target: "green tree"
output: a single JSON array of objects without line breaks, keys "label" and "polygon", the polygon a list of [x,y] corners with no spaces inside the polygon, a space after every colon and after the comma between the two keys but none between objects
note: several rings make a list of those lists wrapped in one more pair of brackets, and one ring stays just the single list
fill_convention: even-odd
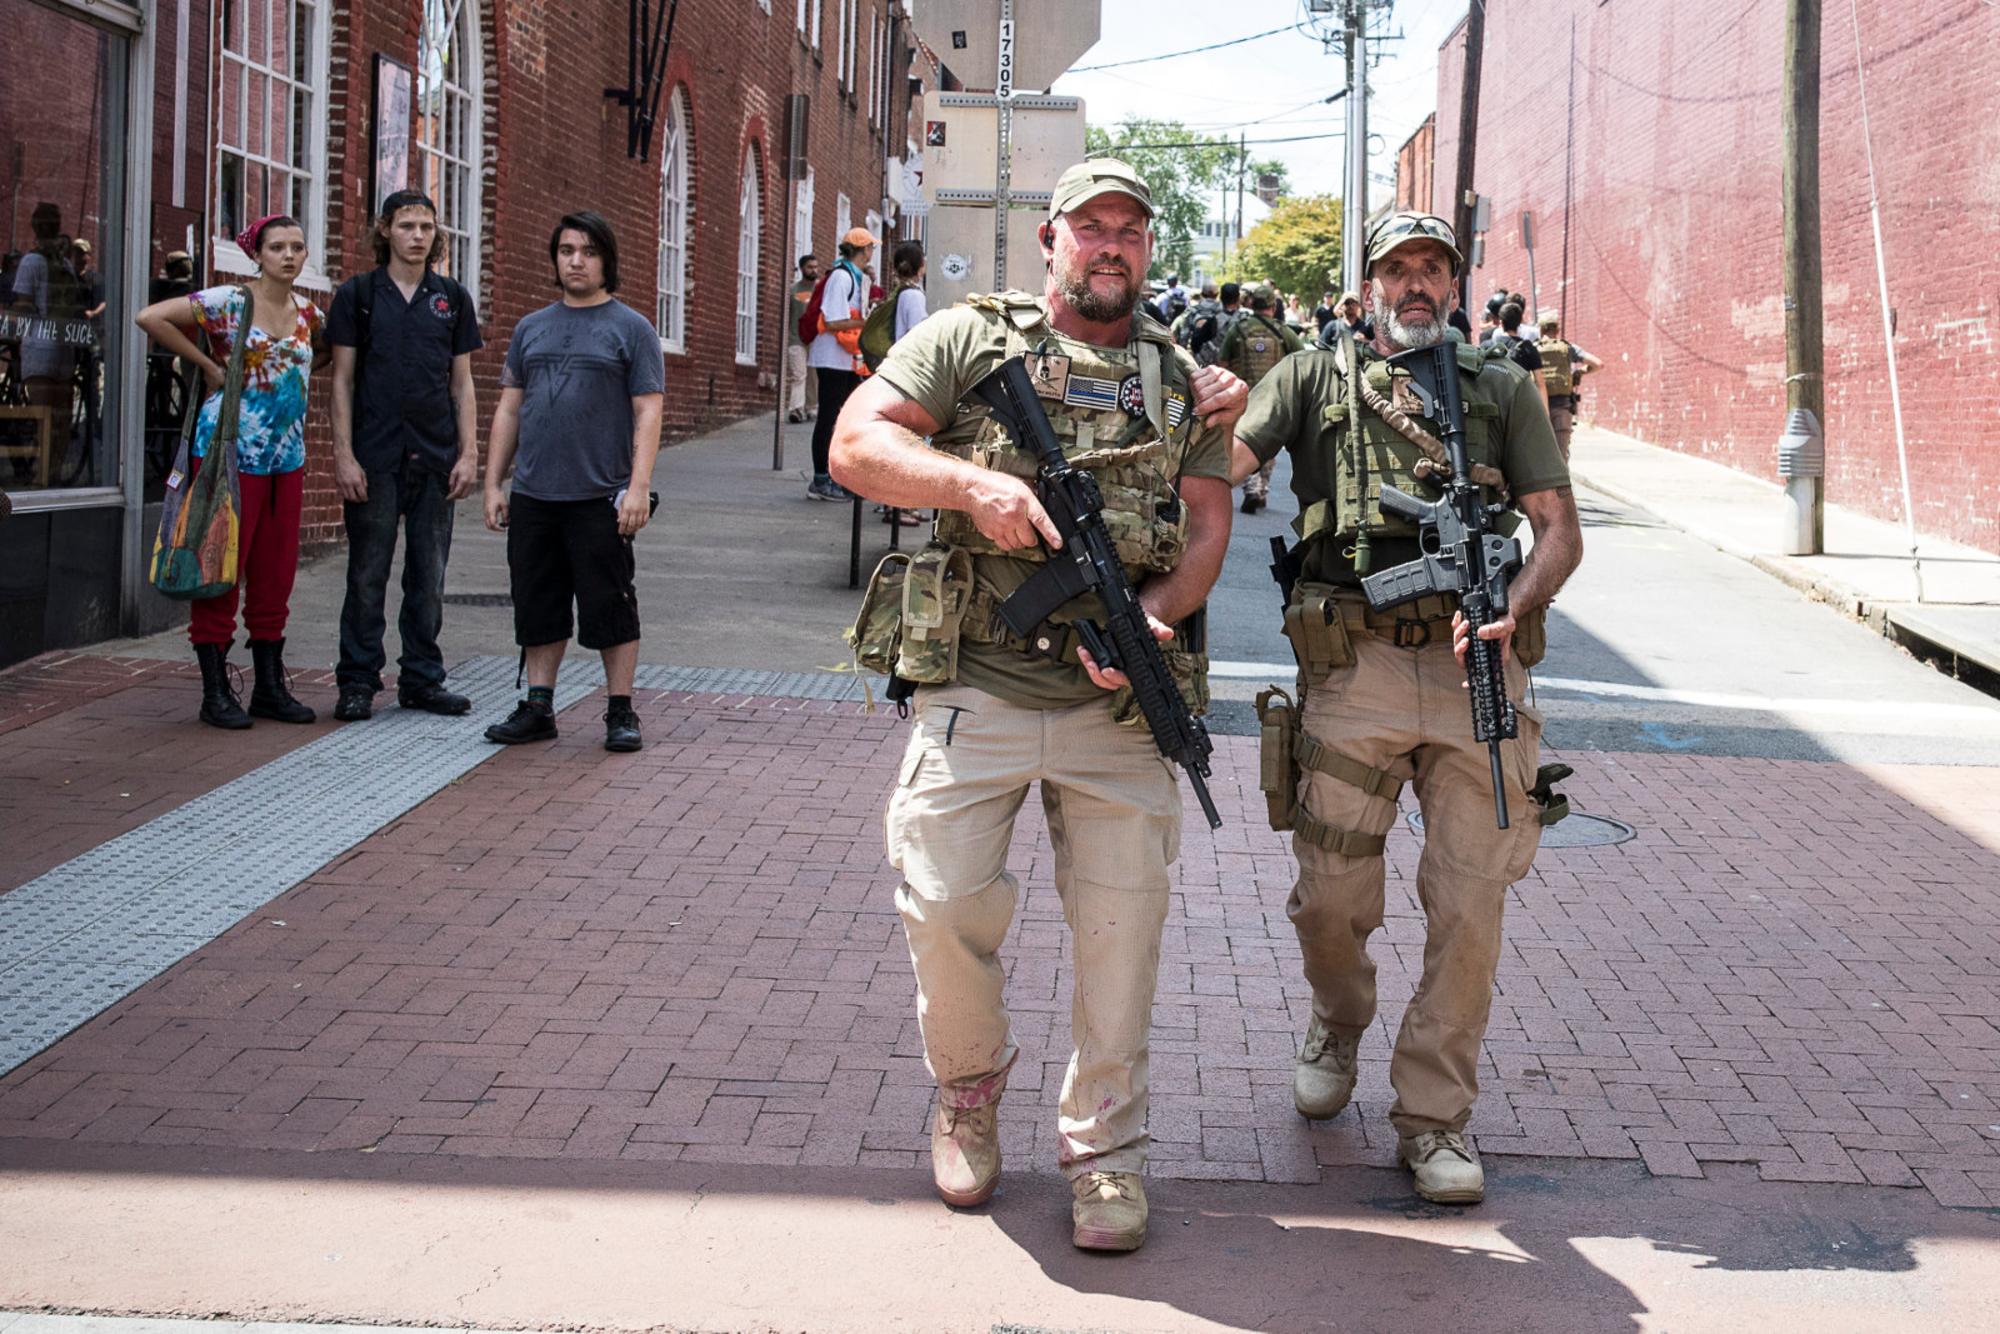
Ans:
[{"label": "green tree", "polygon": [[1234,147],[1194,134],[1178,122],[1129,117],[1111,129],[1091,125],[1086,132],[1087,155],[1115,157],[1133,166],[1149,185],[1155,211],[1156,255],[1149,277],[1160,278],[1171,272],[1186,275],[1192,266],[1194,237],[1206,220],[1213,194],[1225,177],[1233,181],[1237,157]]},{"label": "green tree", "polygon": [[1338,288],[1341,265],[1342,204],[1336,196],[1319,195],[1280,198],[1268,218],[1249,231],[1239,256],[1232,258],[1232,270],[1239,279],[1271,282],[1310,305],[1327,286]]}]

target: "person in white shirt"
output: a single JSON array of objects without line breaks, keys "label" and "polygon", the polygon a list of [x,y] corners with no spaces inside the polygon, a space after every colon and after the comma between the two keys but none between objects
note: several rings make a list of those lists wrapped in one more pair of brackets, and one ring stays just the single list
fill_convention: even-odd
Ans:
[{"label": "person in white shirt", "polygon": [[864,228],[854,226],[839,243],[839,260],[826,277],[821,295],[820,332],[809,345],[806,358],[817,380],[819,408],[812,439],[813,478],[806,493],[811,500],[850,501],[854,497],[830,477],[828,459],[834,425],[846,400],[861,381],[855,364],[859,346],[859,333],[865,317],[869,281],[862,271],[871,259],[877,239]]},{"label": "person in white shirt", "polygon": [[894,339],[899,340],[928,315],[927,299],[922,285],[926,270],[925,256],[921,242],[905,241],[898,244],[893,253],[893,267],[898,286],[894,322]]}]

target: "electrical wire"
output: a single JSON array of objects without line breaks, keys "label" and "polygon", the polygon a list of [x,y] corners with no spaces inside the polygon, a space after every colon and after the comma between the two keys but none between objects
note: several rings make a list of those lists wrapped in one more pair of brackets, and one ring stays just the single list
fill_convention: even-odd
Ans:
[{"label": "electrical wire", "polygon": [[1344,138],[1344,130],[1326,133],[1298,136],[1249,140],[1214,140],[1210,141],[1172,142],[1113,143],[1109,144],[1110,150],[1139,149],[1199,148],[1251,146]]},{"label": "electrical wire", "polygon": [[1191,46],[1186,50],[1171,50],[1159,56],[1135,56],[1130,60],[1109,60],[1103,64],[1078,64],[1067,69],[1068,74],[1089,74],[1094,70],[1120,70],[1129,64],[1151,64],[1157,60],[1179,60],[1184,56],[1197,56],[1211,50],[1221,50],[1226,46],[1241,46],[1246,42],[1261,42],[1266,38],[1273,38],[1282,32],[1301,32],[1302,24],[1293,23],[1280,28],[1273,28],[1268,32],[1255,32],[1243,38],[1231,38],[1226,42],[1211,42],[1206,46]]}]

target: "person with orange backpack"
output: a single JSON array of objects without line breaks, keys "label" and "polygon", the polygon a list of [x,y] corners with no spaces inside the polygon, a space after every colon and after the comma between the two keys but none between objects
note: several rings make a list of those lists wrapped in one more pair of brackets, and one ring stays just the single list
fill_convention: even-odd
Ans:
[{"label": "person with orange backpack", "polygon": [[834,424],[847,398],[861,382],[859,339],[865,316],[869,280],[863,271],[878,240],[863,227],[853,227],[839,243],[839,261],[827,272],[801,320],[801,334],[813,331],[806,356],[817,380],[819,405],[812,441],[813,478],[806,489],[809,499],[850,502],[854,497],[831,478],[828,462]]}]

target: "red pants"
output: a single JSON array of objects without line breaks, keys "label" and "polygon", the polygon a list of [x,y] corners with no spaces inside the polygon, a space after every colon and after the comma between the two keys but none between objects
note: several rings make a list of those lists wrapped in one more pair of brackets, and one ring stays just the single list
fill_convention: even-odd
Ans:
[{"label": "red pants", "polygon": [[300,554],[304,472],[303,468],[276,475],[240,475],[239,586],[218,597],[191,602],[190,640],[193,644],[227,644],[234,638],[239,592],[244,604],[244,623],[250,640],[273,640],[283,638]]}]

